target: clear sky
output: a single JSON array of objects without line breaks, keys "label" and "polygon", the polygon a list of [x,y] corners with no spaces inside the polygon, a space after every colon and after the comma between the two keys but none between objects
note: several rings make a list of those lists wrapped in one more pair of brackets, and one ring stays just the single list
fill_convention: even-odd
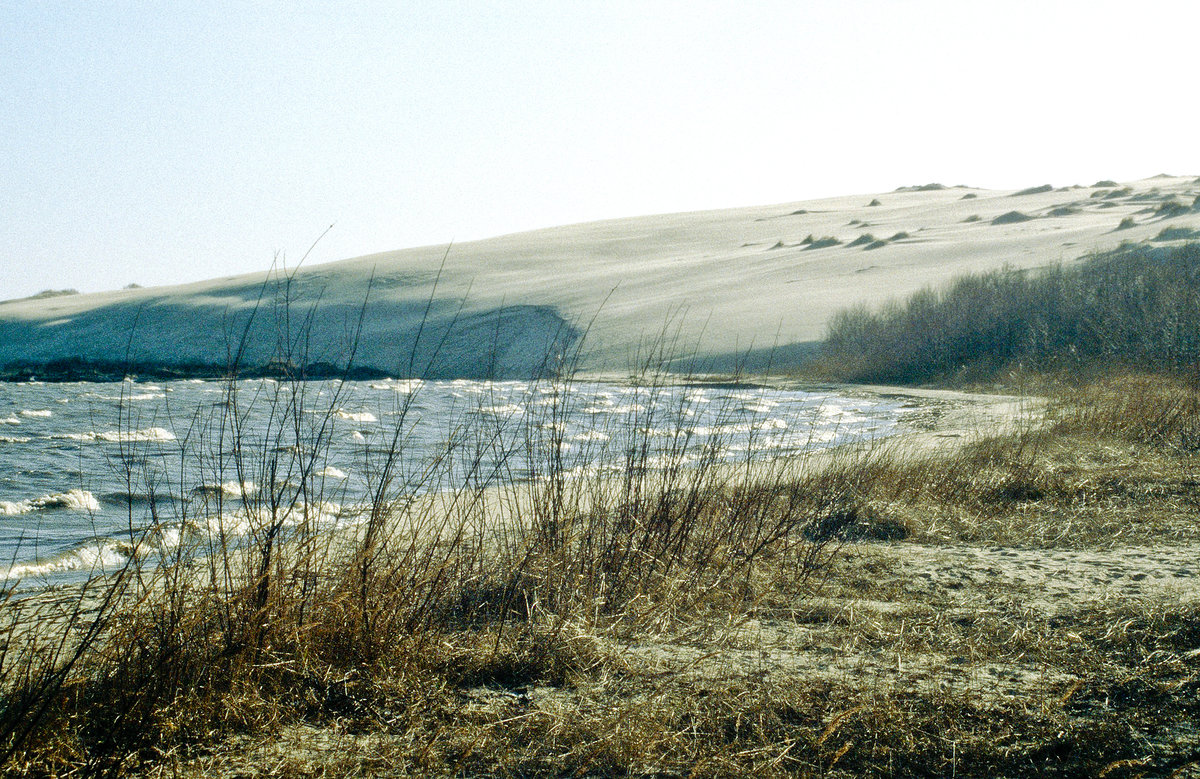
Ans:
[{"label": "clear sky", "polygon": [[330,224],[310,263],[601,218],[791,201],[932,182],[1003,188],[1141,178],[1159,173],[1200,174],[1194,94],[1200,3],[1025,0],[791,0],[787,2],[501,1],[411,0],[407,2],[0,0],[0,299],[71,286],[82,291],[189,281],[266,268],[279,251],[294,262]]}]

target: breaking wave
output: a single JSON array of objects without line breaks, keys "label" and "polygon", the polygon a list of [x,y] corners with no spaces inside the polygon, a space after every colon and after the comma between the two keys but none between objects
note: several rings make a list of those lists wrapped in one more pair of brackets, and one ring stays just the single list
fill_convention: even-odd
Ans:
[{"label": "breaking wave", "polygon": [[[290,530],[303,526],[315,529],[355,524],[359,519],[359,513],[329,501],[315,501],[310,503],[299,502],[278,509],[258,508],[245,508],[183,523],[167,523],[142,530],[134,537],[94,537],[44,557],[0,568],[0,580],[9,580],[44,577],[75,572],[94,574],[116,571],[134,561],[145,561],[168,556],[190,544],[199,549],[207,548],[207,543],[218,537],[235,544],[249,537],[253,531],[271,525]],[[78,493],[96,501],[86,492],[73,491],[62,496],[45,496],[54,499]]]},{"label": "breaking wave", "polygon": [[138,430],[122,430],[99,432],[68,433],[52,436],[55,438],[79,441],[129,442],[164,442],[176,440],[176,436],[170,431],[160,427],[152,427]]},{"label": "breaking wave", "polygon": [[91,492],[77,489],[73,489],[66,492],[46,495],[39,497],[15,502],[7,501],[0,501],[0,515],[19,515],[37,511],[57,509],[80,511],[97,512],[101,510],[100,504]]}]

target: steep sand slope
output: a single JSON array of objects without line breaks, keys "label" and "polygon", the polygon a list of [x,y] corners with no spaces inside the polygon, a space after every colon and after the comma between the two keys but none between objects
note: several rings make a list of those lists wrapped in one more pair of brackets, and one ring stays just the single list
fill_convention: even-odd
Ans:
[{"label": "steep sand slope", "polygon": [[[749,353],[751,367],[795,361],[819,337],[831,313],[850,304],[875,304],[966,272],[1009,266],[1032,267],[1075,258],[1128,241],[1179,240],[1200,233],[1200,181],[1191,177],[1158,177],[1121,185],[1025,192],[935,188],[706,212],[640,217],[554,228],[455,245],[438,275],[445,247],[414,248],[303,268],[285,285],[282,274],[251,274],[186,285],[0,303],[0,367],[65,359],[174,365],[225,365],[247,332],[244,364],[259,365],[279,356],[280,333],[292,333],[291,361],[343,364],[356,342],[355,364],[394,374],[416,373],[444,377],[533,375],[588,329],[581,366],[590,370],[627,370],[647,344],[667,340],[681,353],[695,353],[703,370],[728,370]],[[804,243],[809,236],[837,238],[837,246]]]}]

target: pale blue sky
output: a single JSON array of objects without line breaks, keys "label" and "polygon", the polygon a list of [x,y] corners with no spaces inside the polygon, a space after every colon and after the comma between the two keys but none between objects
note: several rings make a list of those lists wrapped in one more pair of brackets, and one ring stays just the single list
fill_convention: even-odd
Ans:
[{"label": "pale blue sky", "polygon": [[310,262],[602,218],[788,201],[937,181],[998,188],[1200,173],[1194,122],[1195,34],[1200,16],[1193,3],[810,0],[787,2],[452,2],[136,2],[0,0],[0,299],[69,286],[85,291],[196,280],[268,267],[278,250],[295,260],[328,225],[336,224]]}]

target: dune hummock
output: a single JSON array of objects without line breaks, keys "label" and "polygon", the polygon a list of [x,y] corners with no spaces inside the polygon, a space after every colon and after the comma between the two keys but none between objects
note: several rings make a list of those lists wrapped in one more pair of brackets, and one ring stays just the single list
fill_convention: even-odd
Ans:
[{"label": "dune hummock", "polygon": [[1128,241],[1155,245],[1200,237],[1200,178],[1162,176],[1118,185],[1001,191],[927,185],[881,193],[735,209],[638,217],[550,228],[443,247],[411,248],[302,268],[290,275],[278,270],[176,286],[14,300],[0,303],[0,364],[10,374],[71,360],[116,365],[158,366],[203,374],[236,362],[245,369],[280,363],[346,367],[399,376],[528,378],[545,373],[580,346],[579,369],[607,373],[627,371],[660,349],[682,369],[714,373],[743,368],[785,370],[810,354],[832,313],[851,305],[873,305],[964,274],[1003,267],[1027,268],[1074,260]]}]

